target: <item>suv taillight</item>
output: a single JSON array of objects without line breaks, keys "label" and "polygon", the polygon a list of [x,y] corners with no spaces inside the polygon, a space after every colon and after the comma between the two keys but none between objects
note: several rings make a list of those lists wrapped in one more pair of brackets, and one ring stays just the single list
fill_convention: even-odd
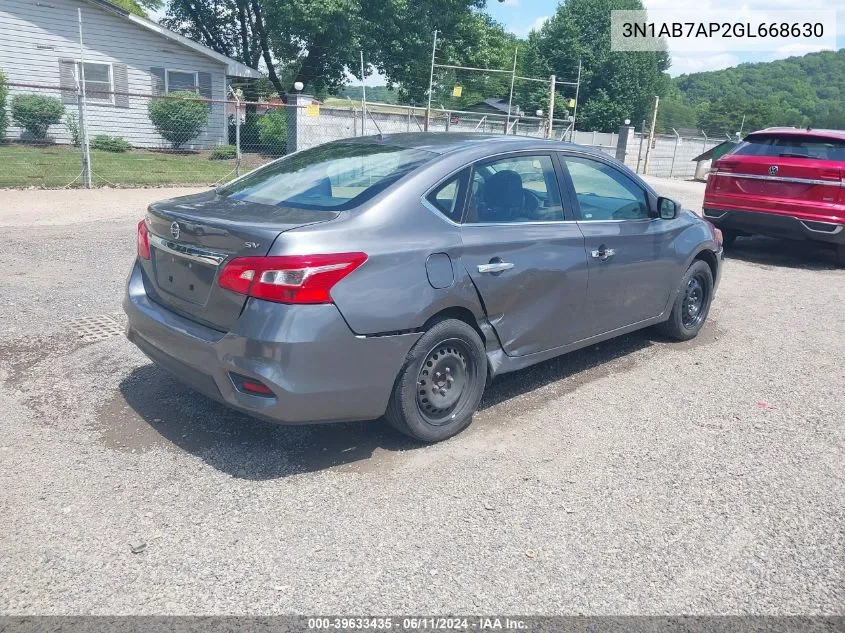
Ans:
[{"label": "suv taillight", "polygon": [[137,226],[137,253],[140,258],[147,260],[151,258],[149,242],[149,235],[145,220],[141,220]]},{"label": "suv taillight", "polygon": [[227,263],[220,274],[217,284],[226,289],[247,296],[276,302],[292,304],[319,304],[332,302],[330,294],[332,287],[366,261],[366,253],[354,252],[333,254],[286,256],[244,257],[236,258]]}]

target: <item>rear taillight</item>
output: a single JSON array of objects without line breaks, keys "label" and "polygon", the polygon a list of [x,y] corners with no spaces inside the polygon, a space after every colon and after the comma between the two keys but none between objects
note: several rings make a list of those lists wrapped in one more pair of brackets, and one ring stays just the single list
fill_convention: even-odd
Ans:
[{"label": "rear taillight", "polygon": [[225,265],[217,281],[220,286],[236,293],[270,301],[293,304],[309,304],[332,303],[330,291],[336,284],[366,261],[367,255],[362,252],[316,255],[251,257],[235,258]]},{"label": "rear taillight", "polygon": [[141,220],[137,226],[137,253],[139,257],[146,260],[150,259],[149,235],[145,220]]}]

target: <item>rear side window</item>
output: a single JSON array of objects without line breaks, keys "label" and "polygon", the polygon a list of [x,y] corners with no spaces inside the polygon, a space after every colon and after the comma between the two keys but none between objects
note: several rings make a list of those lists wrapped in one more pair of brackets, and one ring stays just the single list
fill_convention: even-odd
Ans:
[{"label": "rear side window", "polygon": [[461,222],[462,206],[461,202],[462,198],[466,172],[462,172],[448,180],[433,190],[426,196],[426,200],[443,215],[453,222],[457,223]]},{"label": "rear side window", "polygon": [[375,144],[335,142],[298,152],[258,170],[219,189],[220,195],[234,199],[271,205],[306,209],[337,211],[357,207],[437,155],[432,152]]},{"label": "rear side window", "polygon": [[747,137],[731,154],[735,155],[777,157],[790,157],[837,161],[845,161],[845,140],[834,139],[820,136],[781,134],[758,134]]}]

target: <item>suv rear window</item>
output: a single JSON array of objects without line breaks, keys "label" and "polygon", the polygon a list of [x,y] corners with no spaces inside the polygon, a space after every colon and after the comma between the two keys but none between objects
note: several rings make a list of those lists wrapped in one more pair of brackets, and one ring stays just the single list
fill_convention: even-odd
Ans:
[{"label": "suv rear window", "polygon": [[777,157],[790,157],[837,161],[845,161],[845,140],[830,138],[822,136],[780,134],[758,134],[747,137],[731,154],[738,155]]},{"label": "suv rear window", "polygon": [[220,195],[234,199],[271,205],[306,209],[340,211],[358,206],[435,156],[433,152],[375,144],[335,142],[302,151],[276,161],[218,189]]}]

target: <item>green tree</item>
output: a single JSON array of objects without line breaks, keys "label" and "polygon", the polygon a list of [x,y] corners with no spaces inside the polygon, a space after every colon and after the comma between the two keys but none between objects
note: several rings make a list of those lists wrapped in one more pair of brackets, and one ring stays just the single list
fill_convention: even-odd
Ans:
[{"label": "green tree", "polygon": [[648,116],[655,95],[660,95],[667,88],[664,73],[669,67],[669,58],[665,52],[612,52],[610,42],[611,11],[619,9],[643,10],[641,0],[568,0],[558,6],[556,13],[538,32],[532,45],[536,48],[536,55],[545,60],[545,67],[556,74],[561,81],[575,81],[579,59],[582,65],[581,83],[578,108],[578,128],[614,132],[626,117],[636,122]]},{"label": "green tree", "polygon": [[375,70],[385,75],[389,86],[397,89],[400,100],[423,102],[427,91],[433,29],[438,28],[442,35],[437,58],[498,69],[508,66],[516,39],[482,11],[486,0],[220,0],[170,0],[165,25],[253,68],[263,61],[270,80],[280,95],[284,96],[294,82],[301,81],[309,92],[321,96],[335,93],[347,83],[348,71],[360,77],[360,51],[364,50],[367,72]]},{"label": "green tree", "polygon": [[163,5],[163,0],[108,0],[112,3],[136,15],[143,17],[148,17],[147,10],[159,10]]},{"label": "green tree", "polygon": [[734,134],[742,127],[743,133],[766,127],[781,125],[843,128],[845,122],[845,48],[835,52],[827,51],[765,63],[744,64],[728,69],[683,75],[674,79],[673,84],[677,91],[670,91],[671,104],[681,103],[696,109],[698,126],[715,135]]},{"label": "green tree", "polygon": [[198,101],[196,93],[188,91],[177,91],[168,94],[165,98],[152,99],[148,104],[148,115],[151,121],[161,136],[170,143],[173,149],[179,149],[183,144],[199,135],[202,130],[208,122],[208,106],[203,101]]}]

